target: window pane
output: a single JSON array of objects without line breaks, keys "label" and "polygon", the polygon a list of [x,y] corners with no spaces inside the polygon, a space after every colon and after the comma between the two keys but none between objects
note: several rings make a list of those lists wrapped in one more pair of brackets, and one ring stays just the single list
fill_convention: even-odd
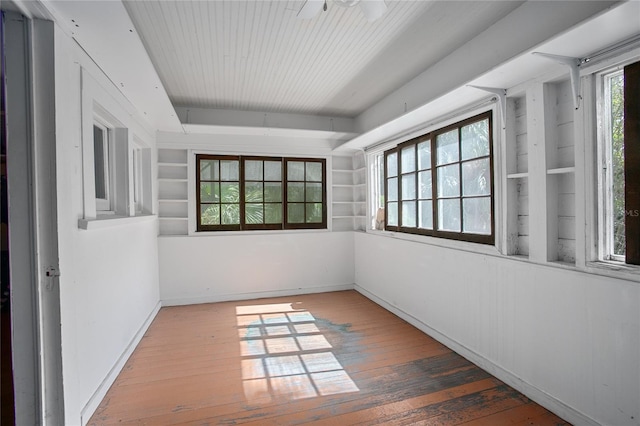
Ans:
[{"label": "window pane", "polygon": [[397,201],[398,199],[398,178],[390,178],[392,179],[388,179],[387,188],[388,201]]},{"label": "window pane", "polygon": [[438,135],[436,140],[437,158],[437,164],[439,165],[451,163],[459,161],[458,133],[457,129]]},{"label": "window pane", "polygon": [[219,180],[219,160],[200,160],[200,180]]},{"label": "window pane", "polygon": [[490,195],[490,163],[488,158],[483,159],[475,160],[462,163],[462,181],[463,195],[467,196],[478,195]]},{"label": "window pane", "polygon": [[276,203],[272,204],[264,204],[265,216],[265,224],[275,224],[282,223],[282,203]]},{"label": "window pane", "polygon": [[306,188],[305,201],[310,202],[322,202],[322,183],[307,183]]},{"label": "window pane", "polygon": [[489,155],[489,123],[487,119],[470,124],[461,128],[461,138],[462,160],[480,157]]},{"label": "window pane", "polygon": [[409,227],[416,227],[416,201],[406,201],[402,203],[402,226]]},{"label": "window pane", "polygon": [[305,202],[304,193],[304,183],[299,183],[288,183],[287,188],[287,196],[289,202]]},{"label": "window pane", "polygon": [[274,183],[268,182],[264,184],[264,202],[278,202],[282,201],[282,183]]},{"label": "window pane", "polygon": [[415,162],[416,164],[415,155],[415,146],[412,146],[407,147],[403,148],[401,152],[401,169],[402,173],[405,173],[415,171]]},{"label": "window pane", "polygon": [[432,183],[431,170],[423,172],[418,172],[419,198],[424,199],[432,199]]},{"label": "window pane", "polygon": [[240,201],[239,192],[239,183],[220,183],[220,198],[223,203],[236,203]]},{"label": "window pane", "polygon": [[288,223],[305,223],[305,203],[288,203],[287,207],[288,219]]},{"label": "window pane", "polygon": [[425,229],[433,229],[433,218],[432,201],[418,201],[418,221],[419,219],[418,227]]},{"label": "window pane", "polygon": [[222,224],[240,224],[240,210],[238,204],[222,204],[221,219]]},{"label": "window pane", "polygon": [[459,180],[459,168],[458,163],[450,166],[441,167],[437,169],[437,187],[438,197],[445,197],[458,196],[460,195]]},{"label": "window pane", "polygon": [[416,189],[415,180],[416,176],[412,172],[412,174],[402,176],[402,200],[415,199],[416,197]]},{"label": "window pane", "polygon": [[305,176],[307,181],[316,182],[322,182],[322,163],[316,162],[306,162],[306,172]]},{"label": "window pane", "polygon": [[440,230],[460,232],[460,199],[446,199],[444,200],[438,200],[438,229]]},{"label": "window pane", "polygon": [[264,181],[282,181],[282,161],[264,161]]},{"label": "window pane", "polygon": [[250,203],[255,203],[263,201],[263,182],[245,182],[245,202]]},{"label": "window pane", "polygon": [[305,162],[289,161],[287,163],[287,179],[294,181],[305,181]]},{"label": "window pane", "polygon": [[220,173],[222,181],[239,181],[239,161],[235,160],[220,160]]},{"label": "window pane", "polygon": [[219,183],[214,182],[210,182],[204,183],[200,182],[200,198],[201,202],[213,202],[220,203],[220,190]]},{"label": "window pane", "polygon": [[426,141],[422,142],[417,145],[418,157],[418,169],[420,170],[431,169],[431,140]]},{"label": "window pane", "polygon": [[220,225],[220,204],[201,204],[201,216],[200,220],[202,225]]},{"label": "window pane", "polygon": [[248,180],[259,181],[263,180],[263,162],[254,160],[248,160],[244,162],[245,172],[245,179]]},{"label": "window pane", "polygon": [[614,255],[625,256],[626,252],[625,207],[624,142],[624,73],[619,73],[606,80],[608,84],[607,91],[609,96],[605,99],[611,116],[605,118],[611,122],[606,126],[611,135],[606,135],[610,138],[611,172],[611,199],[612,217],[611,224],[613,228],[609,232],[613,241],[611,249]]},{"label": "window pane", "polygon": [[491,201],[489,197],[483,197],[479,198],[463,199],[463,231],[465,232],[488,235],[491,234]]},{"label": "window pane", "polygon": [[322,211],[323,203],[307,203],[306,206],[306,223],[322,223]]},{"label": "window pane", "polygon": [[106,159],[105,152],[105,145],[104,130],[96,126],[93,127],[94,133],[94,162],[95,184],[95,197],[98,199],[106,199],[107,195],[107,181],[105,163]]},{"label": "window pane", "polygon": [[391,226],[397,226],[398,224],[398,203],[394,202],[390,202],[388,203],[387,204],[387,209],[388,225]]},{"label": "window pane", "polygon": [[398,158],[397,153],[393,153],[388,155],[387,158],[387,177],[392,177],[397,176],[397,162]]},{"label": "window pane", "polygon": [[263,204],[247,203],[245,206],[245,222],[248,224],[262,224],[264,215],[263,214]]}]

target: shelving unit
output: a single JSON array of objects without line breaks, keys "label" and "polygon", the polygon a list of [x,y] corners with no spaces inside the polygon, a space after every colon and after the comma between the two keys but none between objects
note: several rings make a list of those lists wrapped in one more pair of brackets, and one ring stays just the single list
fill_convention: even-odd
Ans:
[{"label": "shelving unit", "polygon": [[158,149],[158,197],[159,207],[160,235],[188,235],[188,176],[187,151],[179,149]]},{"label": "shelving unit", "polygon": [[363,154],[358,153],[351,156],[334,156],[332,160],[333,167],[332,172],[332,229],[335,231],[365,230],[366,226],[366,168]]},{"label": "shelving unit", "polygon": [[[575,265],[576,253],[575,149],[574,122],[575,113],[571,85],[568,78],[557,81],[532,83],[523,94],[518,94],[507,99],[506,168],[507,208],[506,212],[507,222],[506,242],[508,254],[524,256],[539,262],[557,262],[568,265]],[[532,212],[529,208],[529,204],[537,206]]]},{"label": "shelving unit", "polygon": [[508,131],[506,152],[507,160],[507,188],[509,201],[507,216],[508,254],[529,257],[529,189],[527,126],[526,102],[524,97],[515,97],[507,100],[507,127]]}]

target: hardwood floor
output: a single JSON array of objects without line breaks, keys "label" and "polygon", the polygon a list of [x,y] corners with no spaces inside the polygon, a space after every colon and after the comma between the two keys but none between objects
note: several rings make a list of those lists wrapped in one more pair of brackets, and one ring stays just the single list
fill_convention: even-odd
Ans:
[{"label": "hardwood floor", "polygon": [[132,424],[160,425],[175,424],[210,425],[250,424],[261,425],[289,425],[307,423],[318,425],[384,424],[403,425],[458,425],[563,425],[567,423],[415,328],[354,291],[164,308],[160,312],[90,421],[89,425]]}]

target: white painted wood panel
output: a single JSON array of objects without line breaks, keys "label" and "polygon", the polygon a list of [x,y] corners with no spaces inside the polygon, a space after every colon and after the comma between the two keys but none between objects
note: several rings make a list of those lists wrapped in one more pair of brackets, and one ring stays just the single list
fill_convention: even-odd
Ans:
[{"label": "white painted wood panel", "polygon": [[634,282],[589,274],[556,266],[540,265],[503,256],[489,256],[470,251],[452,250],[372,233],[355,233],[356,289],[362,289],[424,330],[574,424],[587,425],[638,425],[640,390],[640,333],[640,318],[636,309],[640,301],[640,287]]},{"label": "white painted wood panel", "polygon": [[309,232],[304,231],[274,234],[244,234],[191,237],[159,237],[160,293],[164,305],[171,305],[245,299],[274,295],[295,294],[352,288],[354,280],[354,263],[353,232]]},{"label": "white painted wood panel", "polygon": [[[77,219],[83,217],[82,146],[81,70],[83,69],[107,91],[115,108],[121,108],[117,115],[126,117],[126,125],[131,131],[136,127],[128,121],[140,120],[141,112],[129,111],[130,104],[87,54],[56,25],[54,32],[55,54],[55,105],[57,201],[60,269],[60,300],[65,424],[81,425],[87,422],[100,400],[101,390],[107,390],[122,364],[120,360],[125,357],[159,303],[158,274],[157,221],[153,219],[93,230],[78,230]],[[149,147],[155,150],[155,138],[142,132],[137,135]]]}]

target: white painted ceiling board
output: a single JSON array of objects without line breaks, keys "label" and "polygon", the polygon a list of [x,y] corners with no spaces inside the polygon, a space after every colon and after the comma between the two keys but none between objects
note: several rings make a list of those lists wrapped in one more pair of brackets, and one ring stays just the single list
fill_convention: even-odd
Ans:
[{"label": "white painted ceiling board", "polygon": [[295,16],[303,4],[302,0],[278,1],[183,1],[125,1],[125,6],[152,60],[170,98],[175,106],[355,117],[370,106],[519,6],[521,1],[419,1],[387,0],[388,9],[384,16],[371,24],[366,20],[358,7],[345,8],[328,1],[328,10],[306,21]]},{"label": "white painted ceiling board", "polygon": [[56,20],[63,30],[76,40],[131,104],[135,105],[153,130],[182,131],[181,125],[159,77],[140,39],[136,33],[127,12],[120,1],[47,1],[40,3]]}]

